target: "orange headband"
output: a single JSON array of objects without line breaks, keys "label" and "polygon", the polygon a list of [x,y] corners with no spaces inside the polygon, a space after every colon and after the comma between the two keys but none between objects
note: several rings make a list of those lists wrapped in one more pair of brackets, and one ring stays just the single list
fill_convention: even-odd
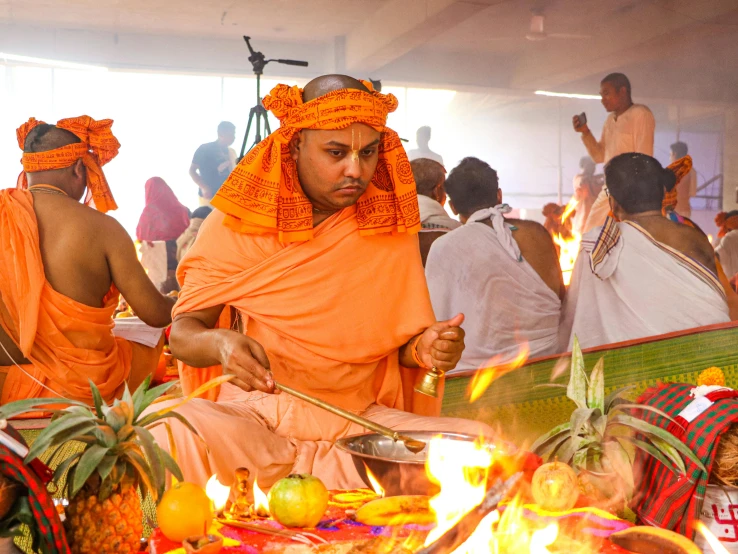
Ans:
[{"label": "orange headband", "polygon": [[[22,189],[28,188],[26,173],[66,168],[73,164],[81,158],[87,170],[87,192],[86,203],[93,201],[96,209],[103,213],[118,208],[101,167],[110,161],[117,155],[120,144],[112,133],[111,128],[113,121],[109,119],[97,121],[87,116],[59,120],[55,126],[70,131],[82,141],[49,151],[22,154],[23,171],[18,178],[17,188]],[[24,149],[26,139],[31,130],[44,122],[31,118],[17,129],[17,137],[20,148]]]},{"label": "orange headband", "polygon": [[416,232],[421,228],[415,185],[410,164],[397,134],[385,126],[387,115],[395,110],[398,103],[395,97],[374,92],[370,83],[363,81],[371,92],[349,89],[336,90],[306,103],[302,99],[302,89],[278,84],[263,101],[264,107],[274,113],[280,121],[280,128],[252,149],[236,167],[212,201],[212,205],[227,214],[226,225],[239,232],[254,233],[278,232],[282,243],[310,240],[313,235],[313,210],[299,183],[296,164],[289,153],[289,143],[295,133],[302,129],[338,130],[357,122],[368,125],[382,133],[376,171],[366,191],[357,203],[357,216],[360,234],[367,235],[386,232]]}]

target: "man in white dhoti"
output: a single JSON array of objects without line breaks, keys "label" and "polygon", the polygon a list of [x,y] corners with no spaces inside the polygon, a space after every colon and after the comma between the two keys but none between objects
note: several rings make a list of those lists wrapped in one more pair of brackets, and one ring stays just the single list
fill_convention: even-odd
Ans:
[{"label": "man in white dhoti", "polygon": [[[574,116],[573,121],[575,131],[581,133],[583,142],[593,160],[597,163],[607,163],[616,156],[624,153],[635,152],[653,156],[655,120],[649,108],[644,105],[633,103],[631,95],[631,85],[627,77],[619,72],[608,75],[602,80],[600,89],[601,101],[609,115],[604,124],[600,141],[595,138],[586,123],[580,121],[579,116]],[[606,194],[603,189],[599,194],[591,209],[584,227],[584,233],[604,224],[609,208]]]},{"label": "man in white dhoti", "polygon": [[421,229],[419,233],[419,243],[422,262],[425,266],[432,243],[449,231],[459,227],[461,223],[449,216],[444,207],[446,200],[445,184],[446,169],[438,162],[428,158],[418,158],[410,162],[416,186],[421,223]]},{"label": "man in white dhoti", "polygon": [[466,158],[450,174],[445,183],[451,209],[460,216],[463,226],[436,240],[431,248],[426,266],[426,276],[436,317],[455,311],[465,313],[466,348],[456,370],[484,368],[515,359],[527,342],[531,357],[559,352],[558,337],[563,281],[553,241],[544,227],[535,222],[503,218],[510,209],[503,202],[496,171],[477,158]]},{"label": "man in white dhoti", "polygon": [[704,234],[690,226],[678,224],[662,216],[661,206],[665,188],[670,191],[675,185],[675,176],[655,159],[642,154],[623,154],[613,159],[605,168],[606,181],[610,196],[609,203],[615,218],[609,217],[603,227],[594,230],[584,236],[563,310],[562,341],[571,345],[576,334],[583,348],[608,344],[730,321],[725,292],[718,278],[713,250]]}]

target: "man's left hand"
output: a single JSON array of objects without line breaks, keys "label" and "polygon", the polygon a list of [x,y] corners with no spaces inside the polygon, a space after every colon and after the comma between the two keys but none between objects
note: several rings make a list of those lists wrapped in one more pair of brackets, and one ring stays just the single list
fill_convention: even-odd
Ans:
[{"label": "man's left hand", "polygon": [[465,331],[460,327],[464,320],[464,314],[460,314],[448,320],[436,323],[425,330],[420,339],[417,347],[418,355],[424,366],[428,368],[434,367],[445,372],[454,369],[459,361],[465,346],[464,341]]}]

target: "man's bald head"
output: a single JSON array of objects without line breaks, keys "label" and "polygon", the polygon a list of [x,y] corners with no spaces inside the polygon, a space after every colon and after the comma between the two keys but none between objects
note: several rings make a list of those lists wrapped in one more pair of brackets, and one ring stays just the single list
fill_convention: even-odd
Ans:
[{"label": "man's bald head", "polygon": [[31,153],[44,152],[60,148],[67,145],[82,142],[75,134],[67,130],[59,128],[53,125],[43,123],[36,126],[27,135],[24,145],[24,152]]},{"label": "man's bald head", "polygon": [[308,102],[333,91],[345,89],[352,89],[369,92],[368,88],[358,80],[349,76],[334,74],[332,75],[325,75],[312,80],[303,88],[303,101]]}]

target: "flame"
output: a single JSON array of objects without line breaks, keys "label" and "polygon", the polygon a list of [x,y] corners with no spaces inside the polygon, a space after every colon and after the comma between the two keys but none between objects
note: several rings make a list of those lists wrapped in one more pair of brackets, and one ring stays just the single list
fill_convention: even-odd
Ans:
[{"label": "flame", "polygon": [[481,440],[472,442],[456,441],[435,437],[429,442],[426,470],[430,479],[440,485],[441,489],[438,495],[430,499],[430,506],[435,512],[437,525],[427,537],[425,545],[429,545],[451,528],[465,515],[483,501],[485,495],[488,472],[493,461],[492,452]]},{"label": "flame", "polygon": [[547,547],[554,543],[558,535],[559,530],[557,523],[551,523],[546,527],[536,531],[532,534],[530,542],[530,554],[547,554],[551,552]]},{"label": "flame", "polygon": [[711,243],[709,244],[713,244],[713,235],[709,234],[707,235],[708,241]]},{"label": "flame", "polygon": [[[560,233],[556,233],[552,236],[554,241],[560,248],[559,263],[561,267],[565,286],[569,286],[573,269],[578,254],[581,241],[581,234],[573,230],[571,238],[564,238]],[[579,202],[573,197],[567,205],[560,219],[562,226],[574,211]]]},{"label": "flame", "polygon": [[367,465],[364,462],[364,466],[366,474],[373,490],[379,497],[383,498],[385,495],[385,491]]},{"label": "flame", "polygon": [[703,536],[715,554],[729,554],[728,550],[720,541],[707,527],[702,521],[698,521],[695,525],[695,529]]},{"label": "flame", "polygon": [[255,512],[260,515],[269,515],[268,500],[267,496],[259,487],[257,483],[257,479],[255,478],[253,486],[253,490],[254,502],[253,507]]},{"label": "flame", "polygon": [[214,473],[208,481],[206,485],[206,495],[210,498],[213,503],[215,510],[218,511],[224,508],[230,496],[230,488],[221,484],[218,480],[216,475]]},{"label": "flame", "polygon": [[495,356],[488,361],[487,366],[476,371],[468,387],[467,394],[469,398],[469,402],[472,403],[479,399],[481,396],[494,381],[505,374],[522,366],[527,361],[530,351],[528,342],[523,342],[520,346],[519,352],[513,360],[500,364],[501,356]]}]

